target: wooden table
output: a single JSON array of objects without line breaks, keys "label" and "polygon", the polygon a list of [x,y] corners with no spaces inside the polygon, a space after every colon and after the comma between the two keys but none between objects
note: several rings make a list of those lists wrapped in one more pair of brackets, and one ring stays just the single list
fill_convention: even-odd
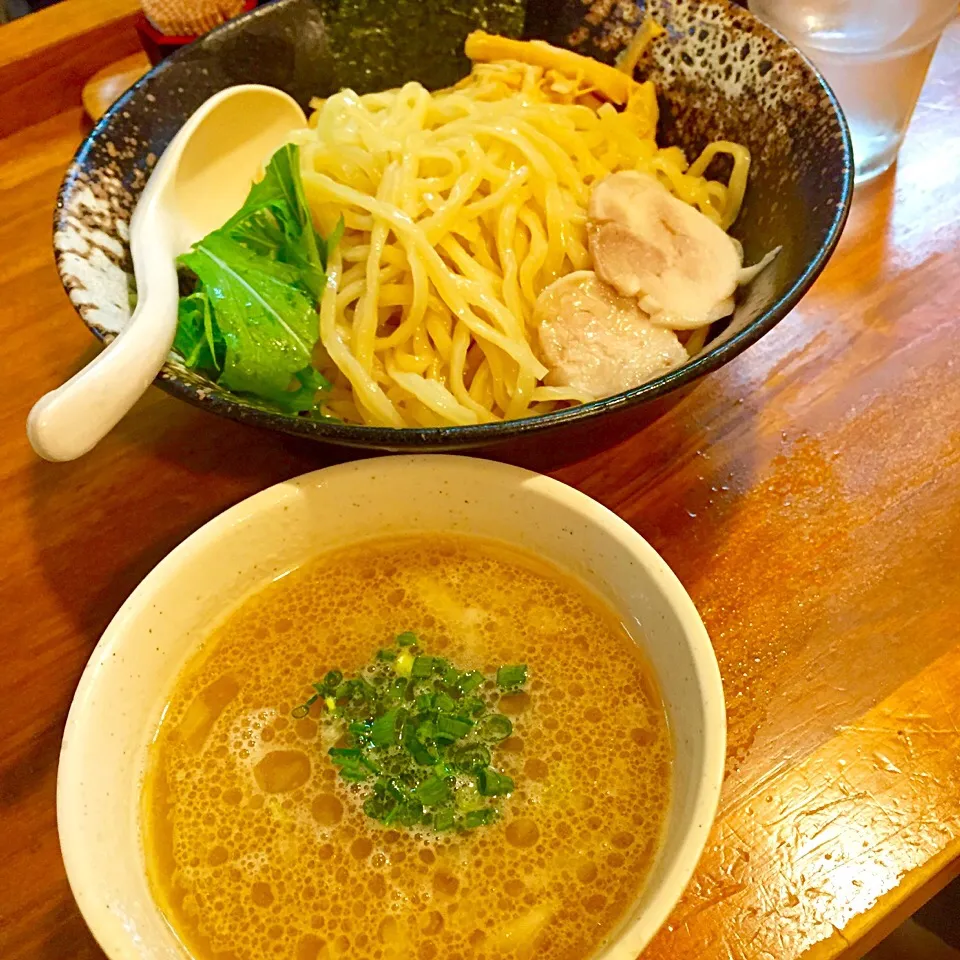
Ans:
[{"label": "wooden table", "polygon": [[[859,194],[838,253],[804,304],[747,353],[705,381],[670,415],[617,448],[557,473],[634,524],[672,565],[700,608],[719,656],[729,708],[729,760],[718,822],[693,884],[645,957],[732,960],[855,957],[960,870],[960,194],[960,27],[955,22],[941,46],[896,170]],[[0,413],[0,637],[0,955],[10,960],[102,959],[70,896],[56,842],[55,779],[60,736],[74,687],[97,638],[130,590],[165,553],[221,510],[270,484],[330,462],[330,452],[214,418],[152,390],[112,436],[79,463],[52,466],[33,457],[23,423],[32,401],[90,358],[96,348],[60,290],[51,255],[50,214],[62,172],[84,129],[77,88],[52,112],[40,103],[39,122],[14,129],[0,144],[0,326],[5,402]],[[117,40],[115,58],[128,53],[129,23],[120,0],[110,0]],[[68,9],[89,15],[93,0],[68,0]],[[0,82],[6,33],[0,30]]]}]

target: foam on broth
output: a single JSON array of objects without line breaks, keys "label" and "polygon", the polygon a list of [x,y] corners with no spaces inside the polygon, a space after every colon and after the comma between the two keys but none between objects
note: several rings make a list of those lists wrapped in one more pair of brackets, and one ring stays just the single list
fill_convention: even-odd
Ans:
[{"label": "foam on broth", "polygon": [[[641,887],[652,865],[669,805],[671,746],[663,707],[639,650],[607,607],[579,583],[537,559],[483,540],[451,536],[413,536],[372,542],[324,555],[267,587],[239,608],[214,634],[178,680],[152,749],[144,796],[144,835],[150,881],[164,914],[196,960],[308,960],[409,958],[583,960],[602,944]],[[426,653],[446,656],[462,669],[494,670],[502,662],[529,664],[528,692],[501,698],[500,709],[513,715],[514,735],[495,752],[494,765],[517,780],[499,823],[462,834],[413,833],[383,827],[363,814],[358,788],[341,782],[325,751],[334,743],[315,703],[310,716],[293,721],[290,711],[310,693],[309,683],[336,666],[351,675],[403,630],[416,632]]]}]

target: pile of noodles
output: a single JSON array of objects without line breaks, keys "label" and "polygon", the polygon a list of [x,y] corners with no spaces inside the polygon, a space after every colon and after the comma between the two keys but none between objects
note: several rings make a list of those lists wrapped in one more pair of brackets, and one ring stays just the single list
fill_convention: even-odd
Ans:
[{"label": "pile of noodles", "polygon": [[[326,235],[343,215],[345,233],[329,264],[327,285],[320,307],[320,338],[314,362],[333,384],[327,412],[348,422],[392,427],[465,425],[534,415],[589,398],[567,388],[544,385],[532,315],[538,293],[559,276],[592,266],[587,240],[587,207],[592,185],[615,171],[638,170],[655,175],[668,189],[726,229],[738,215],[750,160],[742,145],[714,142],[691,165],[679,148],[656,146],[657,100],[652,82],[637,83],[628,72],[541,44],[473,34],[467,44],[473,72],[454,87],[431,93],[418,83],[362,97],[347,89],[315,105],[307,128],[298,132],[304,186],[317,226]],[[707,180],[703,172],[716,153],[730,154],[734,168],[728,184]],[[700,349],[707,329],[693,332],[687,350]]]}]

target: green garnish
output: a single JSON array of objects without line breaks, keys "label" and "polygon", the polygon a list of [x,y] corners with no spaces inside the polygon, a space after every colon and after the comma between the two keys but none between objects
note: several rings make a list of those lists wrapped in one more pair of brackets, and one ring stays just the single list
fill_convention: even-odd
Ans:
[{"label": "green garnish", "polygon": [[379,717],[373,722],[370,734],[371,739],[376,746],[381,747],[391,746],[399,742],[399,735],[405,721],[407,712],[404,708],[396,707]]},{"label": "green garnish", "polygon": [[493,822],[495,819],[493,808],[482,808],[467,812],[464,818],[464,825],[466,829],[470,829]]},{"label": "green garnish", "polygon": [[174,348],[189,368],[202,371],[233,392],[251,394],[289,413],[310,412],[317,407],[317,397],[331,386],[312,365],[312,352],[319,336],[317,306],[324,291],[327,258],[343,231],[340,225],[325,242],[314,230],[299,171],[299,147],[288,143],[274,154],[261,181],[253,185],[241,209],[222,227],[199,241],[177,261],[197,278],[193,291],[180,299]]},{"label": "green garnish", "polygon": [[414,660],[412,665],[411,676],[415,678],[422,678],[429,677],[435,670],[436,659],[432,657],[422,656],[417,656]]},{"label": "green garnish", "polygon": [[465,718],[459,717],[440,716],[436,724],[437,730],[437,735],[456,740],[466,736],[474,725],[472,721]]},{"label": "green garnish", "polygon": [[477,771],[477,787],[481,795],[487,797],[503,795],[511,793],[514,788],[514,781],[508,776],[499,773],[490,766]]},{"label": "green garnish", "polygon": [[484,681],[483,675],[476,671],[471,671],[462,675],[457,682],[458,688],[463,695],[468,695],[475,691]]},{"label": "green garnish", "polygon": [[478,733],[481,739],[494,743],[504,740],[512,734],[512,723],[508,717],[499,713],[482,717],[477,724]]},{"label": "green garnish", "polygon": [[527,668],[525,664],[511,665],[501,666],[497,672],[497,683],[500,688],[504,690],[512,690],[523,686],[526,682]]},{"label": "green garnish", "polygon": [[416,792],[417,799],[426,806],[438,806],[450,799],[451,793],[445,778],[435,775],[417,785]]},{"label": "green garnish", "polygon": [[491,761],[491,753],[486,745],[479,743],[471,743],[466,745],[462,745],[447,755],[448,762],[456,769],[467,771],[477,771],[488,765]]},{"label": "green garnish", "polygon": [[514,780],[491,766],[496,746],[512,734],[513,722],[496,708],[501,691],[516,692],[526,681],[526,665],[508,665],[498,669],[495,684],[478,671],[461,671],[444,658],[425,655],[416,636],[408,632],[395,637],[395,647],[378,650],[372,662],[355,677],[345,678],[339,670],[329,671],[322,681],[313,684],[316,693],[292,712],[295,717],[305,717],[313,704],[322,699],[326,721],[334,726],[340,746],[328,750],[344,781],[357,785],[364,794],[363,807],[368,816],[386,825],[468,830],[496,821],[501,799],[514,791]]},{"label": "green garnish", "polygon": [[340,768],[340,774],[345,780],[358,782],[363,781],[380,772],[376,765],[358,749],[344,749],[332,748],[329,752],[332,762]]}]

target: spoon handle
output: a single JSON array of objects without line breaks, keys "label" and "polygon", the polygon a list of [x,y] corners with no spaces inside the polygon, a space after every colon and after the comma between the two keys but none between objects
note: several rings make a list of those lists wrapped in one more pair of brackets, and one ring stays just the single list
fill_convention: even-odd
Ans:
[{"label": "spoon handle", "polygon": [[118,336],[90,363],[61,386],[43,396],[32,408],[27,421],[28,438],[35,452],[48,461],[66,461],[76,459],[92,449],[119,421],[142,395],[160,370],[170,351],[176,329],[178,286],[173,260],[166,262],[151,262],[149,272],[149,292],[140,287],[138,304],[130,320]]}]

